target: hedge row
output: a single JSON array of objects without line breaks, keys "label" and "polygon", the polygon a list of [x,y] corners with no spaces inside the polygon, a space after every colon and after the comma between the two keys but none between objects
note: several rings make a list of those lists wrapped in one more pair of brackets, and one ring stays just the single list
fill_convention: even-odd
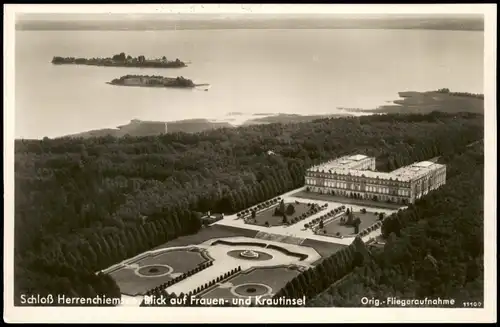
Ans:
[{"label": "hedge row", "polygon": [[241,271],[241,266],[238,266],[238,267],[231,270],[215,278],[201,286],[197,288],[193,291],[187,294],[189,295],[193,295],[198,294],[220,282],[230,277],[231,277]]},{"label": "hedge row", "polygon": [[241,211],[236,214],[238,218],[244,217],[251,214],[251,212],[255,210],[257,212],[270,207],[277,204],[281,201],[281,197],[277,197],[267,201],[260,203],[255,206]]},{"label": "hedge row", "polygon": [[163,290],[189,277],[213,265],[213,261],[208,261],[187,272],[172,279],[158,286],[151,289],[146,292],[146,295],[151,295],[158,294]]},{"label": "hedge row", "polygon": [[364,236],[375,230],[376,230],[382,227],[382,221],[379,221],[369,227],[365,229],[358,234],[360,236]]}]

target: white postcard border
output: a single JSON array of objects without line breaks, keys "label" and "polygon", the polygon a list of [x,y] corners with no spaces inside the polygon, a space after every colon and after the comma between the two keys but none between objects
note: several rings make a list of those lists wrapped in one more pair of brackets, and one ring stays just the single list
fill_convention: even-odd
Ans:
[{"label": "white postcard border", "polygon": [[[493,322],[496,318],[496,179],[496,25],[496,4],[431,4],[351,5],[304,4],[300,5],[256,4],[198,4],[194,5],[182,4],[149,5],[137,4],[106,5],[48,4],[4,5],[4,277],[4,321],[9,322],[161,322],[260,322],[264,323],[283,322],[308,322],[349,323],[358,322]],[[175,308],[123,308],[13,307],[13,278],[14,182],[13,168],[14,158],[14,107],[15,63],[14,59],[15,39],[15,14],[28,13],[185,13],[196,14],[219,13],[265,13],[288,14],[298,13],[381,14],[438,14],[483,14],[485,18],[484,43],[485,47],[484,71],[485,117],[485,158],[484,255],[485,277],[484,309],[352,308]]]}]

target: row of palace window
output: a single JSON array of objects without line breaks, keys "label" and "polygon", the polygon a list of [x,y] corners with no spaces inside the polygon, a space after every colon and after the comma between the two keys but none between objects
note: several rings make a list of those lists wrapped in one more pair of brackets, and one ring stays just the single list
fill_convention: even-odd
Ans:
[{"label": "row of palace window", "polygon": [[308,173],[306,178],[306,184],[313,185],[321,185],[315,182],[308,182],[307,180],[311,180],[314,181],[320,179],[329,179],[334,178],[334,182],[337,181],[358,182],[359,183],[372,183],[382,185],[390,185],[405,186],[409,187],[409,183],[405,182],[397,181],[393,180],[393,181],[381,179],[368,178],[364,177],[346,176],[339,175],[333,176],[329,174],[321,174]]},{"label": "row of palace window", "polygon": [[[361,185],[356,184],[349,188],[347,187],[347,183],[343,182],[331,181],[318,181],[314,179],[306,179],[306,185],[315,185],[341,189],[348,189],[354,191],[361,191]],[[386,187],[377,186],[373,186],[367,185],[365,191],[375,193],[386,194],[390,194],[390,189]],[[397,194],[401,196],[409,196],[410,194],[409,190],[403,189],[398,189]]]},{"label": "row of palace window", "polygon": [[394,202],[408,203],[408,199],[406,198],[401,198],[395,197],[388,195],[371,195],[364,193],[354,193],[349,191],[339,190],[330,190],[318,187],[313,187],[310,191],[322,194],[329,194],[348,197],[354,195],[352,194],[356,194],[359,196],[364,199],[368,199],[373,200],[376,198],[379,201],[383,201],[390,200]]}]

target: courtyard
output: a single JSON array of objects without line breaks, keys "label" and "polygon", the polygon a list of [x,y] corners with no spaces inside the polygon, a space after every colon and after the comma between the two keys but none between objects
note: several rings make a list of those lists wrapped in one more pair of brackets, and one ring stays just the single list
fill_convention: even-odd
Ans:
[{"label": "courtyard", "polygon": [[[341,222],[341,218],[337,218],[333,220],[324,224],[322,231],[318,231],[320,235],[335,236],[341,237],[349,236],[355,236],[355,227],[350,225],[346,225]],[[359,226],[359,232],[363,231],[364,229],[369,227],[379,221],[379,217],[377,212],[368,212],[368,211],[364,213],[359,211],[353,211],[353,219],[360,218],[361,222]],[[347,219],[347,215],[341,216]]]},{"label": "courtyard", "polygon": [[[280,226],[284,225],[283,216],[281,215],[275,215],[275,207],[256,213],[255,219],[250,223],[261,226],[268,226],[272,227],[275,226]],[[292,223],[293,219],[300,217],[303,214],[309,211],[311,208],[310,204],[298,202],[289,202],[284,204],[286,209],[291,204],[294,208],[294,214],[287,214],[287,222]]]}]

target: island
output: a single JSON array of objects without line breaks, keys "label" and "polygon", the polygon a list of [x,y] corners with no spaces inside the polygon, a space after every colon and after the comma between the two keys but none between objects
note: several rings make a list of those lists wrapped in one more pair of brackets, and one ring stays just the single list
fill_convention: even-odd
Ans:
[{"label": "island", "polygon": [[185,78],[182,76],[176,78],[151,75],[126,75],[106,83],[113,85],[127,86],[144,87],[159,87],[182,88],[192,88],[200,86],[208,86],[208,84],[195,84],[192,80]]},{"label": "island", "polygon": [[178,59],[172,60],[168,60],[164,55],[162,58],[154,59],[147,59],[144,55],[140,55],[137,57],[133,57],[122,52],[111,57],[103,58],[85,58],[65,57],[55,56],[52,60],[52,64],[57,65],[88,65],[95,66],[118,67],[127,67],[150,68],[178,68],[187,67],[186,63]]}]

